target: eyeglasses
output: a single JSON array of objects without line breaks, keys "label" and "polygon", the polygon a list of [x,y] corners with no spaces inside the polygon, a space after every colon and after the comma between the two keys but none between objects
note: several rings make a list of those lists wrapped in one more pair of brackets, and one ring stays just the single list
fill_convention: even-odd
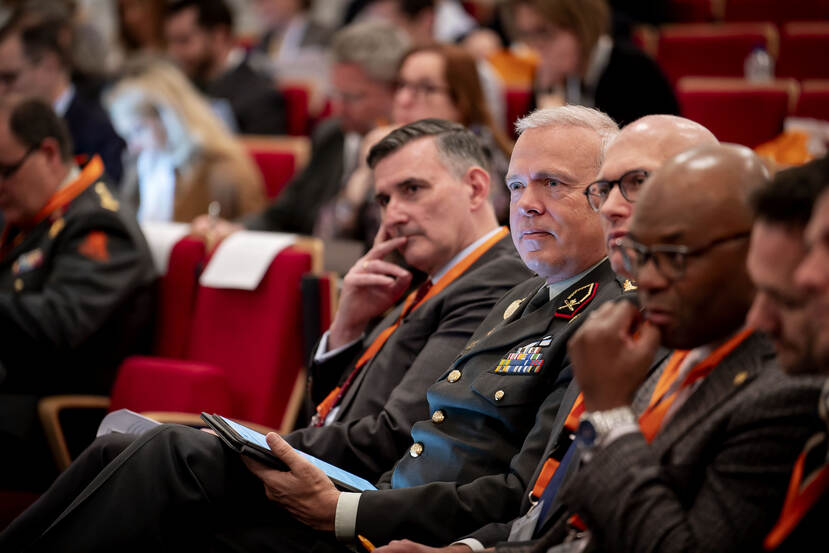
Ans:
[{"label": "eyeglasses", "polygon": [[683,245],[675,245],[659,244],[648,247],[629,238],[624,238],[617,241],[615,246],[621,253],[625,269],[633,275],[637,275],[652,258],[656,269],[666,278],[673,281],[682,278],[685,272],[688,257],[695,257],[700,256],[717,246],[727,242],[746,238],[750,236],[750,232],[746,231],[740,233],[716,239],[703,246],[693,249]]},{"label": "eyeglasses", "polygon": [[39,144],[30,146],[18,162],[8,165],[0,164],[0,180],[5,180],[13,176],[20,168],[31,154],[39,148]]},{"label": "eyeglasses", "polygon": [[398,79],[400,80],[395,81],[395,91],[400,91],[406,89],[410,89],[416,97],[421,97],[430,96],[437,93],[442,93],[449,94],[450,88],[446,86],[435,85],[427,82],[410,82]]},{"label": "eyeglasses", "polygon": [[592,183],[583,191],[590,206],[594,211],[598,211],[605,202],[614,186],[618,186],[621,193],[624,199],[631,203],[635,202],[640,188],[650,175],[649,171],[639,169],[625,172],[619,179],[613,180],[599,180]]}]

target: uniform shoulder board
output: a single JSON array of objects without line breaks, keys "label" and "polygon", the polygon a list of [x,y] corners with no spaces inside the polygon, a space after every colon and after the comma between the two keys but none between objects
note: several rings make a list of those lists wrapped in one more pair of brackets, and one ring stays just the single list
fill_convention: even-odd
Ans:
[{"label": "uniform shoulder board", "polygon": [[111,211],[118,211],[120,206],[119,201],[115,199],[109,190],[103,182],[100,181],[95,184],[95,191],[99,197],[101,207]]}]

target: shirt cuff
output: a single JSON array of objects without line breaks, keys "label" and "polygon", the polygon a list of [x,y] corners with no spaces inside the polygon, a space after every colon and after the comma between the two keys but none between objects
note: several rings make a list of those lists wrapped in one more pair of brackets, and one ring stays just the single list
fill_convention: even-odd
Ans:
[{"label": "shirt cuff", "polygon": [[328,345],[329,331],[326,331],[323,335],[315,352],[314,357],[314,361],[317,363],[322,363],[334,357],[338,354],[360,341],[362,337],[335,349],[331,351],[327,351]]},{"label": "shirt cuff", "polygon": [[473,551],[483,551],[485,548],[481,542],[474,538],[466,538],[452,543],[451,545],[465,545],[469,547]]},{"label": "shirt cuff", "polygon": [[356,534],[356,523],[358,507],[361,493],[341,492],[338,499],[335,517],[335,535],[338,540],[345,541],[350,541],[354,539]]}]

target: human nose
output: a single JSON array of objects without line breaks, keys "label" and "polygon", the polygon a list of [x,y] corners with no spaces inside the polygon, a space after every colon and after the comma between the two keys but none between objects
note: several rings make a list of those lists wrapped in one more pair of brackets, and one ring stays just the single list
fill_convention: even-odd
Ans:
[{"label": "human nose", "polygon": [[545,207],[542,187],[530,183],[519,192],[520,195],[515,202],[520,214],[527,216],[540,215],[545,211]]},{"label": "human nose", "polygon": [[632,213],[632,204],[625,199],[621,193],[619,186],[615,186],[609,192],[604,202],[600,207],[599,212],[602,217],[609,221],[623,221],[628,219]]},{"label": "human nose", "polygon": [[797,269],[794,276],[795,285],[807,292],[812,293],[819,293],[826,289],[829,265],[829,256],[825,253],[820,251],[820,247],[815,247],[805,257]]},{"label": "human nose", "polygon": [[746,318],[748,326],[767,333],[773,336],[776,334],[779,327],[779,318],[776,312],[766,294],[762,292],[758,292],[755,297]]},{"label": "human nose", "polygon": [[395,198],[390,198],[383,212],[383,223],[388,226],[391,227],[407,223],[409,219],[408,213],[403,204]]},{"label": "human nose", "polygon": [[636,279],[640,289],[656,291],[657,290],[666,288],[671,282],[667,279],[657,265],[656,259],[652,256],[647,256],[642,263],[635,259],[633,261],[632,272]]}]

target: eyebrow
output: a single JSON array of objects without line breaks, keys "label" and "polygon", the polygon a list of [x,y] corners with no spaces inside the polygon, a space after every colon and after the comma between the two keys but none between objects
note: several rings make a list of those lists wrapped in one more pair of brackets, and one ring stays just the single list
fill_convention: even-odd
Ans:
[{"label": "eyebrow", "polygon": [[[406,186],[415,185],[429,186],[431,184],[427,180],[415,177],[410,177],[396,183],[391,187],[396,190],[400,190],[406,187]],[[375,195],[375,200],[389,196],[389,194],[384,192],[377,192]]]},{"label": "eyebrow", "polygon": [[[577,181],[573,176],[559,172],[547,171],[541,171],[530,174],[530,180],[532,181],[550,179],[558,180],[566,184],[571,184]],[[513,174],[505,176],[505,182],[518,181],[523,181],[523,176],[519,174]]]}]

